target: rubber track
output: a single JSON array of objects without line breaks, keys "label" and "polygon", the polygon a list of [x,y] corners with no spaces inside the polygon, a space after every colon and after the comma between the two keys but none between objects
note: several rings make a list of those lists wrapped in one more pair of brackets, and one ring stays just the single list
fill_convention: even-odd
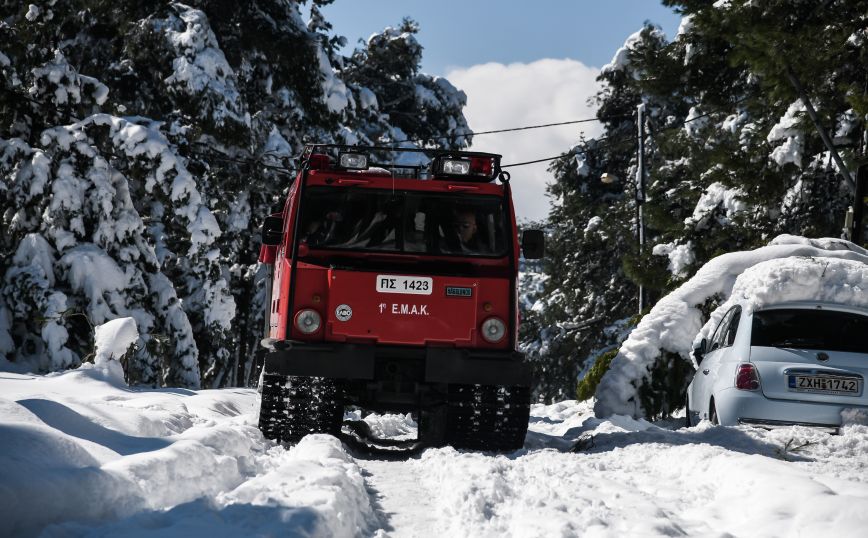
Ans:
[{"label": "rubber track", "polygon": [[264,376],[259,422],[259,427],[265,437],[280,442],[295,443],[309,433],[326,433],[337,435],[340,431],[344,407],[343,393],[339,384],[330,379],[272,375]]},{"label": "rubber track", "polygon": [[519,449],[523,447],[529,421],[530,389],[526,387],[515,387],[480,385],[452,385],[449,389],[447,416],[446,442],[455,448],[496,451],[506,451]]}]

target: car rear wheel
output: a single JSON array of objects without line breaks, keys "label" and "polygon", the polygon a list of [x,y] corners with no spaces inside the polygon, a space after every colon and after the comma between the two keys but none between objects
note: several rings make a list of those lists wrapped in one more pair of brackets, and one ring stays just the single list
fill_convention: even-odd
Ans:
[{"label": "car rear wheel", "polygon": [[690,408],[689,393],[685,397],[685,427],[692,427],[690,414],[691,414]]},{"label": "car rear wheel", "polygon": [[712,398],[709,405],[709,419],[713,425],[719,425],[719,421],[714,401]]}]

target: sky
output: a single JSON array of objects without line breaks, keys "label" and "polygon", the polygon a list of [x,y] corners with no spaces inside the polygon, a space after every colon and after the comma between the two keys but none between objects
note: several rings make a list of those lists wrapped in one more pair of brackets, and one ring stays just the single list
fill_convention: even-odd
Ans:
[{"label": "sky", "polygon": [[[322,9],[334,32],[347,38],[346,54],[370,36],[388,26],[397,26],[405,16],[420,24],[418,40],[424,49],[421,70],[426,73],[447,78],[467,95],[468,102],[464,113],[474,132],[590,118],[595,116],[595,107],[587,102],[598,90],[596,79],[600,68],[609,62],[628,37],[641,28],[646,20],[659,25],[670,39],[676,34],[681,17],[655,0],[540,0],[533,2],[515,2],[488,0],[338,0]],[[503,154],[503,165],[559,155],[578,142],[580,136],[592,137],[602,134],[597,123],[583,123],[578,125],[478,136],[470,149]],[[553,179],[544,164],[510,168],[518,218],[522,220],[544,220],[550,206],[544,186]]]}]

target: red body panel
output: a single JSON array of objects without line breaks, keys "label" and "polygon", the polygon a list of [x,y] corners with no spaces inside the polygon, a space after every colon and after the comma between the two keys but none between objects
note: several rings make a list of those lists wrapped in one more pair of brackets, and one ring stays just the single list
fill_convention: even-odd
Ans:
[{"label": "red body panel", "polygon": [[[377,273],[329,270],[329,296],[325,338],[329,341],[372,342],[387,344],[422,345],[443,345],[463,347],[506,347],[507,338],[495,346],[478,337],[478,327],[485,318],[495,314],[503,320],[508,310],[509,283],[507,279],[487,279],[445,276],[433,276],[431,295],[376,292]],[[471,296],[447,296],[446,286],[471,290]],[[349,319],[342,321],[337,316],[337,309],[343,305],[349,306],[352,313]],[[484,304],[489,304],[489,313],[484,310]]]}]

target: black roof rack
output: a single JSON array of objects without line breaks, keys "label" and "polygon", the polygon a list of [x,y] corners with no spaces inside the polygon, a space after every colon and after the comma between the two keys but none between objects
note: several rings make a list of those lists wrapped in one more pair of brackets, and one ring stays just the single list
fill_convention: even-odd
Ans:
[{"label": "black roof rack", "polygon": [[[492,181],[500,176],[501,170],[500,164],[502,156],[498,154],[483,152],[442,149],[436,148],[404,148],[400,147],[313,143],[305,145],[302,155],[302,162],[307,161],[314,153],[324,153],[328,156],[328,151],[332,150],[338,154],[363,152],[372,154],[379,159],[389,159],[389,154],[412,153],[424,154],[430,161],[429,165],[411,165],[394,162],[369,162],[370,166],[380,167],[409,177],[421,178],[423,172],[433,177],[434,173],[430,165],[442,159],[469,159],[476,158],[491,159],[492,165],[491,176],[484,177],[484,181]],[[413,171],[411,176],[402,171]],[[441,173],[437,175],[446,175]]]}]

